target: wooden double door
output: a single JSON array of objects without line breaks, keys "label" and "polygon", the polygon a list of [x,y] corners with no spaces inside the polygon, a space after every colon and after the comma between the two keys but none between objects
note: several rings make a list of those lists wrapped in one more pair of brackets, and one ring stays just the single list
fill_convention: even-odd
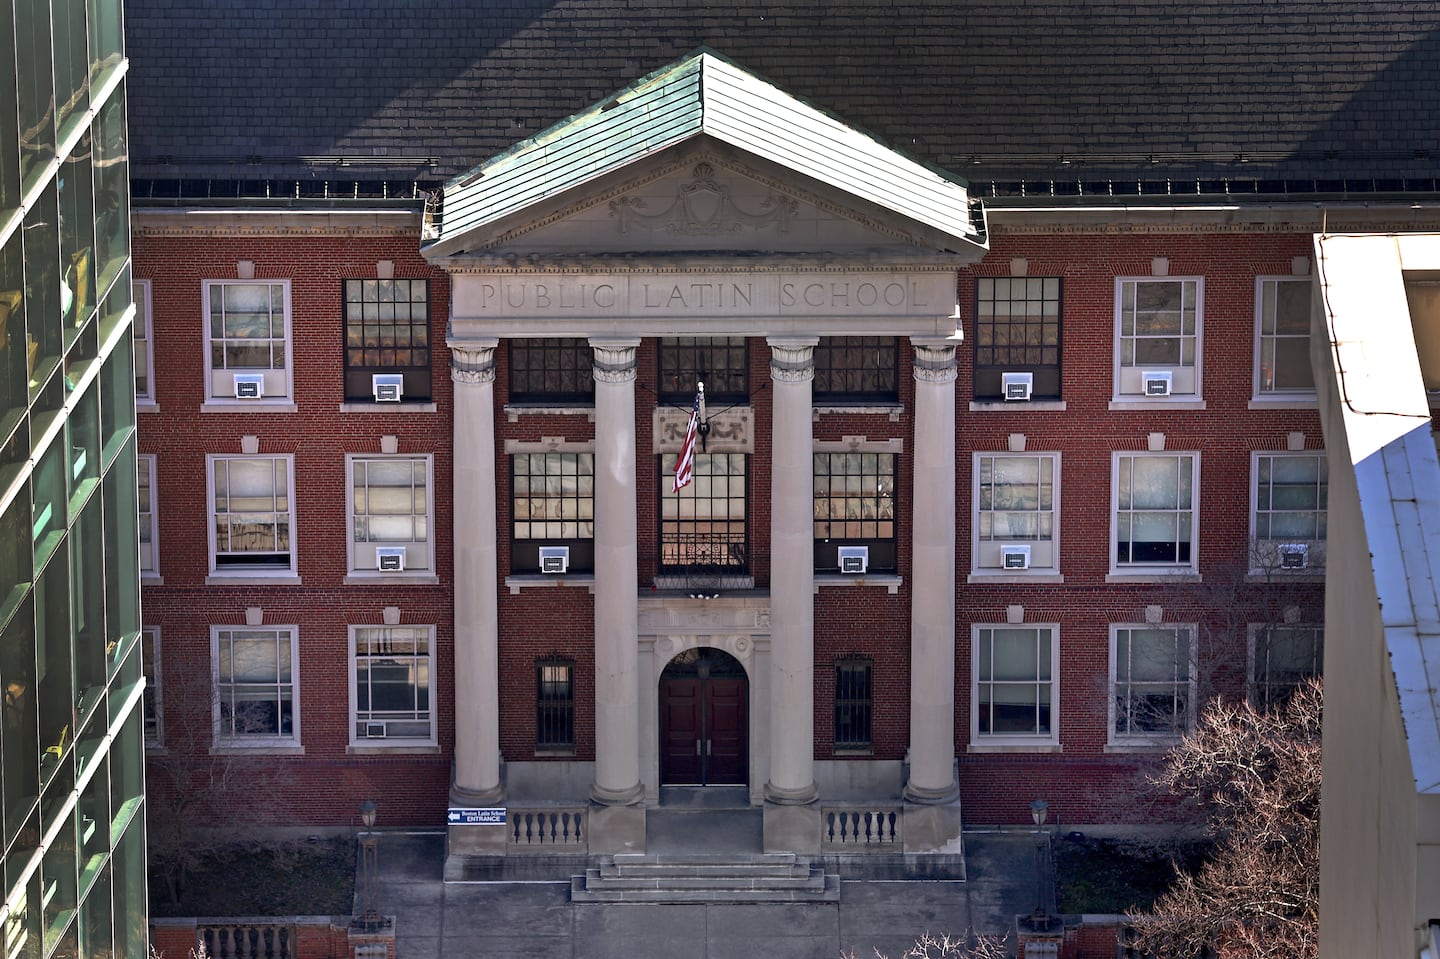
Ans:
[{"label": "wooden double door", "polygon": [[742,665],[725,651],[707,648],[696,648],[680,654],[665,667],[660,680],[660,769],[662,785],[746,785],[748,769],[748,683]]}]

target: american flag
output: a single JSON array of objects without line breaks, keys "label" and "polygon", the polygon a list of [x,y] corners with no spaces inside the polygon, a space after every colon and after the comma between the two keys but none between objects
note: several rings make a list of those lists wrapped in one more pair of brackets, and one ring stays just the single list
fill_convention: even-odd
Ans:
[{"label": "american flag", "polygon": [[676,463],[672,493],[676,493],[691,482],[693,478],[695,450],[703,395],[703,384],[697,390],[686,432]]}]

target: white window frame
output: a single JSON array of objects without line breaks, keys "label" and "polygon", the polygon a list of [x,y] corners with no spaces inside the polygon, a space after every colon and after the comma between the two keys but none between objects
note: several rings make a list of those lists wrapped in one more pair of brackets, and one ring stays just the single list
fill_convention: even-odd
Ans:
[{"label": "white window frame", "polygon": [[[1135,276],[1115,278],[1114,294],[1113,398],[1115,402],[1171,403],[1200,401],[1203,395],[1203,377],[1204,278],[1200,276]],[[1154,284],[1182,284],[1182,311],[1184,299],[1184,284],[1191,284],[1194,289],[1195,326],[1193,335],[1179,334],[1176,339],[1193,339],[1194,364],[1183,363],[1183,345],[1181,361],[1176,363],[1132,363],[1122,365],[1124,334],[1124,292],[1127,287],[1134,287],[1137,293],[1140,287]],[[1147,396],[1144,392],[1143,374],[1150,371],[1171,373],[1172,379],[1170,396]]]},{"label": "white window frame", "polygon": [[[206,486],[210,574],[215,577],[234,578],[293,578],[297,572],[297,537],[293,454],[207,454]],[[217,564],[217,547],[215,487],[216,464],[221,461],[254,461],[281,462],[285,463],[287,487],[287,519],[289,535],[289,561],[287,566],[273,565]],[[245,551],[236,551],[240,556]]]},{"label": "white window frame", "polygon": [[[201,311],[203,326],[206,402],[251,407],[258,405],[293,405],[293,374],[294,370],[293,323],[290,279],[233,280],[203,280]],[[255,286],[280,287],[283,291],[283,309],[285,366],[276,370],[273,365],[262,367],[213,367],[210,295],[213,289],[238,286]],[[237,399],[234,394],[234,378],[236,374],[257,374],[263,375],[263,396],[256,399]],[[279,338],[265,337],[266,342]]]},{"label": "white window frame", "polygon": [[[1060,636],[1058,623],[977,623],[972,625],[971,648],[971,676],[970,741],[973,746],[1058,746],[1060,719],[1060,663],[1059,656]],[[1031,734],[982,732],[980,728],[981,678],[981,646],[986,631],[1032,630],[1037,634],[1048,633],[1050,641],[1049,673],[1050,701],[1050,728],[1048,732]],[[1032,681],[1016,681],[1037,688],[1047,682],[1039,678],[1037,669],[1037,678]],[[994,679],[985,681],[994,685]]]},{"label": "white window frame", "polygon": [[[435,538],[433,456],[429,454],[346,454],[346,477],[347,567],[352,575],[363,576],[404,577],[435,576],[434,547]],[[416,464],[423,462],[425,470],[425,534],[423,538],[387,540],[360,539],[357,534],[356,491],[356,465],[376,462]],[[376,547],[396,547],[405,549],[404,571],[379,571]],[[362,513],[360,518],[364,518],[369,513]],[[412,518],[421,514],[412,512]]]},{"label": "white window frame", "polygon": [[1266,288],[1288,283],[1299,284],[1311,287],[1313,282],[1310,277],[1299,277],[1292,275],[1257,276],[1255,287],[1255,309],[1252,401],[1270,403],[1296,402],[1306,406],[1312,406],[1317,400],[1317,391],[1313,381],[1309,388],[1289,389],[1265,389],[1263,381],[1264,346],[1267,338],[1279,341],[1295,341],[1298,346],[1302,339],[1307,365],[1309,356],[1310,335],[1308,329],[1304,337],[1288,334],[1265,334],[1264,329],[1266,319]]},{"label": "white window frame", "polygon": [[[348,626],[350,746],[370,748],[432,746],[437,745],[436,647],[436,628],[432,625],[362,625]],[[383,738],[363,736],[358,732],[361,722],[359,706],[359,665],[362,658],[358,652],[358,642],[363,633],[405,630],[424,636],[428,648],[423,655],[429,704],[427,718],[408,720],[415,723],[427,722],[429,732],[424,736],[387,734]],[[421,653],[403,653],[394,656],[420,660]],[[366,723],[386,723],[385,719],[368,719]],[[383,654],[369,653],[366,658],[383,658]]]},{"label": "white window frame", "polygon": [[[1109,691],[1107,713],[1107,744],[1113,747],[1133,747],[1166,746],[1173,744],[1194,728],[1196,708],[1197,625],[1192,623],[1120,623],[1109,625]],[[1188,632],[1186,676],[1165,681],[1156,681],[1150,685],[1167,685],[1177,690],[1183,686],[1185,698],[1185,714],[1182,727],[1171,732],[1147,731],[1117,732],[1118,668],[1117,652],[1119,636],[1122,631],[1135,632],[1174,632],[1176,644],[1182,642],[1180,631]]]},{"label": "white window frame", "polygon": [[[1061,456],[1060,452],[1015,452],[990,451],[972,453],[972,524],[971,528],[972,558],[972,572],[977,575],[992,576],[1042,576],[1058,574],[1060,556]],[[982,511],[981,478],[982,462],[987,459],[1029,459],[1051,462],[1051,504],[1049,510],[1024,511],[1050,515],[1051,534],[1049,540],[1026,538],[1022,536],[993,538],[987,541],[981,539]],[[1010,544],[1030,546],[1030,567],[1024,570],[1004,569],[1001,556],[1001,547]],[[987,512],[1002,512],[992,509]]]},{"label": "white window frame", "polygon": [[[1196,451],[1153,452],[1141,451],[1118,451],[1112,452],[1109,561],[1110,575],[1124,577],[1157,577],[1192,574],[1198,571],[1200,540],[1200,453]],[[1125,513],[1174,513],[1177,518],[1188,511],[1190,519],[1189,562],[1120,562],[1118,556],[1121,507],[1120,498],[1122,463],[1127,460],[1146,459],[1174,459],[1177,477],[1183,467],[1182,458],[1190,458],[1190,493],[1188,510],[1179,507],[1178,500],[1176,509],[1125,509]],[[1177,539],[1177,552],[1182,540]]]},{"label": "white window frame", "polygon": [[133,279],[133,296],[136,309],[132,329],[134,362],[137,376],[145,375],[145,390],[136,387],[136,407],[152,407],[156,406],[155,393],[155,371],[153,345],[152,281],[148,279]]},{"label": "white window frame", "polygon": [[[154,717],[153,731],[147,722],[143,741],[147,749],[158,750],[164,748],[164,715],[161,677],[162,673],[160,628],[155,626],[142,626],[140,633],[142,660],[142,667],[146,658],[150,659],[151,669],[145,673],[146,686],[144,696],[152,705]],[[149,646],[149,657],[145,655],[145,646]]]},{"label": "white window frame", "polygon": [[1317,677],[1323,675],[1324,625],[1310,623],[1248,624],[1247,674],[1247,685],[1250,701],[1257,709],[1263,706],[1261,694],[1262,687],[1277,687],[1282,684],[1268,681],[1268,658],[1265,654],[1265,646],[1277,631],[1307,631],[1318,646],[1319,660],[1313,675]]},{"label": "white window frame", "polygon": [[[220,749],[241,749],[298,747],[301,742],[301,686],[299,673],[298,628],[294,625],[267,625],[261,626],[227,625],[211,627],[212,688],[214,692],[212,715],[215,748]],[[287,638],[289,646],[290,732],[278,731],[274,734],[238,734],[225,732],[222,706],[227,697],[221,686],[221,636],[226,634],[265,633]],[[276,649],[277,675],[274,685],[277,693],[284,683],[278,676],[278,664],[282,662],[281,651]],[[257,687],[263,685],[257,682],[250,685]]]},{"label": "white window frame", "polygon": [[[1311,537],[1268,536],[1262,539],[1259,533],[1259,505],[1261,460],[1302,459],[1318,462],[1316,485],[1320,483],[1320,475],[1324,473],[1328,504],[1328,463],[1325,451],[1252,451],[1249,496],[1249,565],[1251,574],[1280,575],[1323,575],[1326,563],[1327,509],[1323,506],[1313,510],[1266,510],[1271,513],[1317,513],[1317,536]],[[1281,566],[1279,547],[1290,544],[1304,545],[1307,549],[1307,566],[1302,569],[1286,569]]]},{"label": "white window frame", "polygon": [[[137,483],[145,485],[148,490],[148,511],[144,501],[139,498],[137,489],[137,500],[139,527],[139,568],[142,579],[149,581],[160,578],[157,494],[157,457],[153,454],[138,454],[137,459]],[[148,544],[146,538],[147,527],[149,536]]]}]

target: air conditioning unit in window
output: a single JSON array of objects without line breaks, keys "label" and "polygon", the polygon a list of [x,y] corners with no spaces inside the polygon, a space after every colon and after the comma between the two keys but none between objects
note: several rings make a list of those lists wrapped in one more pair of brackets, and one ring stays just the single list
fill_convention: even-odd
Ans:
[{"label": "air conditioning unit in window", "polygon": [[1002,377],[1002,387],[1005,401],[1027,401],[1031,399],[1033,388],[1033,372],[1003,372]]},{"label": "air conditioning unit in window", "polygon": [[838,564],[841,574],[865,574],[868,569],[868,546],[839,546],[838,551]]},{"label": "air conditioning unit in window", "polygon": [[387,734],[387,728],[385,723],[365,723],[365,738],[386,738]]},{"label": "air conditioning unit in window", "polygon": [[1142,371],[1143,394],[1148,397],[1168,397],[1172,394],[1173,372],[1168,370],[1162,371]]},{"label": "air conditioning unit in window", "polygon": [[540,546],[539,550],[540,568],[542,574],[562,574],[568,571],[569,551],[569,546]]},{"label": "air conditioning unit in window", "polygon": [[264,398],[264,374],[233,374],[233,388],[235,399],[253,399]]},{"label": "air conditioning unit in window", "polygon": [[1291,570],[1308,568],[1309,544],[1283,544],[1278,547],[1281,568]]},{"label": "air conditioning unit in window", "polygon": [[403,377],[399,374],[372,374],[372,391],[374,398],[377,402],[399,402],[403,394]]},{"label": "air conditioning unit in window", "polygon": [[1007,570],[1026,570],[1030,568],[1031,560],[1031,546],[1023,544],[1005,544],[1000,547],[1002,569]]},{"label": "air conditioning unit in window", "polygon": [[388,572],[400,572],[405,570],[406,547],[376,547],[376,562],[378,570]]}]

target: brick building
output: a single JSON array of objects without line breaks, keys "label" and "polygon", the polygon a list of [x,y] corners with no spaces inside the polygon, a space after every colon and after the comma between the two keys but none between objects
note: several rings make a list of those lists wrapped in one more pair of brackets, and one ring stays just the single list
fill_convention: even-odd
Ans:
[{"label": "brick building", "polygon": [[[365,3],[346,22],[307,13],[133,4],[134,262],[148,390],[139,398],[146,635],[155,669],[155,764],[186,755],[240,767],[267,795],[249,810],[273,825],[340,826],[372,795],[389,823],[427,826],[502,809],[505,825],[452,824],[452,856],[503,854],[542,835],[589,853],[643,847],[645,814],[675,785],[729,788],[763,811],[767,849],[842,850],[866,820],[905,851],[943,853],[964,824],[1024,823],[1039,795],[1069,824],[1136,825],[1175,815],[1136,796],[1135,777],[1213,695],[1277,697],[1322,660],[1327,469],[1310,362],[1316,231],[1434,228],[1436,125],[1408,119],[1437,69],[1436,23],[1398,4],[1205,5],[1147,10],[1119,53],[1114,19],[1091,4],[1026,3],[1026,33],[1009,5],[915,3],[878,13],[816,2],[735,11],[722,22],[659,0],[638,6],[570,2],[500,15],[444,9],[394,25]],[[673,479],[702,381],[692,481],[676,492]]]}]

